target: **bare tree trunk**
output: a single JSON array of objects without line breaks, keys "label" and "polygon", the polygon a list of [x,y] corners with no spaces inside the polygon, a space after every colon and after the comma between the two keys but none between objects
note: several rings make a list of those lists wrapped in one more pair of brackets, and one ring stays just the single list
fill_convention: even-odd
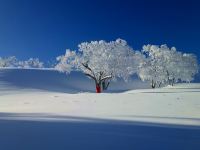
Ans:
[{"label": "bare tree trunk", "polygon": [[101,93],[101,86],[98,84],[96,84],[96,93]]},{"label": "bare tree trunk", "polygon": [[102,88],[103,90],[107,90],[110,83],[110,81],[103,80],[102,83]]},{"label": "bare tree trunk", "polygon": [[156,87],[156,83],[152,80],[151,87],[154,88]]},{"label": "bare tree trunk", "polygon": [[152,84],[152,88],[154,89],[155,88],[155,84]]},{"label": "bare tree trunk", "polygon": [[172,82],[172,84],[170,85],[174,86],[175,79],[173,77]]},{"label": "bare tree trunk", "polygon": [[172,84],[170,82],[169,73],[167,69],[167,71],[168,83],[168,85]]},{"label": "bare tree trunk", "polygon": [[160,88],[162,83],[160,81],[158,87]]}]

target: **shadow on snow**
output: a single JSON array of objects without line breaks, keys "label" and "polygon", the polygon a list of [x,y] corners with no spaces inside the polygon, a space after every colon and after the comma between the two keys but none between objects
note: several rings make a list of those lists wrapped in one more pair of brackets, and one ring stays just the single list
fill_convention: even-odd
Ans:
[{"label": "shadow on snow", "polygon": [[[177,149],[186,150],[190,149],[193,150],[199,150],[200,144],[200,127],[188,126],[178,126],[139,122],[121,121],[108,120],[88,118],[64,116],[54,116],[39,114],[34,120],[34,115],[30,114],[20,115],[1,113],[0,116],[0,145],[2,150],[37,150],[68,150],[106,150],[161,150],[179,150]],[[27,119],[21,119],[24,117],[30,117]],[[36,118],[38,117],[44,118],[41,120]]]},{"label": "shadow on snow", "polygon": [[[3,69],[1,70],[0,71],[0,91],[19,90],[34,89],[54,92],[69,93],[74,94],[72,93],[89,92],[95,92],[95,86],[94,81],[86,77],[83,73],[75,71],[70,73],[71,74],[67,75],[64,73],[60,73],[57,71],[53,70],[49,70],[27,69]],[[147,86],[147,83],[144,83],[134,76],[132,80],[128,82],[127,83],[121,80],[117,81],[113,81],[109,87],[109,92],[116,92],[114,93],[126,91],[132,89],[136,89],[143,88]]]}]

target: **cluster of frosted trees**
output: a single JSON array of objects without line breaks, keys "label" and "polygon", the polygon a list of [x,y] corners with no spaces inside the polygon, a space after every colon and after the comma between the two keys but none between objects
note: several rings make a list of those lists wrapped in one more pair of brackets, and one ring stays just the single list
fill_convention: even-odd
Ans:
[{"label": "cluster of frosted trees", "polygon": [[36,58],[31,58],[27,60],[23,61],[19,61],[15,56],[10,56],[12,57],[8,57],[4,58],[0,57],[0,68],[9,68],[9,67],[13,68],[11,67],[16,68],[41,68],[43,67],[43,63],[38,60],[40,59]]},{"label": "cluster of frosted trees", "polygon": [[96,92],[100,93],[102,90],[106,90],[108,87],[110,82],[114,79],[122,78],[126,81],[134,74],[138,75],[142,81],[147,81],[151,83],[152,88],[159,87],[168,84],[172,85],[177,82],[188,82],[192,81],[194,76],[198,71],[198,64],[196,56],[192,54],[187,54],[177,51],[175,47],[169,48],[165,45],[158,46],[156,45],[145,45],[141,51],[135,51],[132,47],[128,45],[126,41],[121,39],[117,39],[116,41],[112,41],[108,42],[102,40],[98,41],[84,42],[78,45],[78,50],[66,50],[65,55],[57,57],[58,64],[56,65],[56,69],[62,72],[70,73],[71,71],[76,70],[82,71],[85,75],[94,80],[96,87]]},{"label": "cluster of frosted trees", "polygon": [[175,47],[172,47],[171,49],[166,46],[168,45],[161,45],[160,47],[156,45],[144,45],[143,48],[142,53],[146,54],[146,58],[142,63],[142,64],[139,68],[138,73],[139,77],[144,81],[146,80],[151,82],[151,84],[152,88],[159,87],[163,84],[165,85],[168,84],[173,86],[173,84],[179,81],[185,82],[189,82],[193,80],[194,76],[194,75],[198,73],[198,64],[196,56],[192,54],[180,53],[182,52],[177,51]]}]

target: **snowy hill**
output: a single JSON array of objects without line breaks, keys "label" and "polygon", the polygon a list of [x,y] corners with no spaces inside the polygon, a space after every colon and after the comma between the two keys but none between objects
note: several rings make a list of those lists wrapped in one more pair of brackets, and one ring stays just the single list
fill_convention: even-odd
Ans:
[{"label": "snowy hill", "polygon": [[[93,80],[90,79],[86,77],[83,73],[79,72],[71,72],[71,73],[67,75],[63,73],[59,73],[58,71],[51,69],[0,69],[0,91],[7,91],[5,92],[16,90],[26,90],[30,89],[35,90],[42,90],[54,92],[70,93],[89,92],[95,92],[95,86]],[[111,83],[109,88],[109,92],[113,92],[126,91],[131,89],[146,88],[149,86],[147,84],[140,81],[139,81],[136,76],[135,78],[127,83],[121,80],[119,81],[115,81]]]},{"label": "snowy hill", "polygon": [[126,91],[121,93],[106,93],[98,94],[94,93],[94,85],[93,81],[89,79],[79,72],[73,72],[67,76],[54,70],[46,69],[2,69],[0,72],[0,95],[1,105],[0,112],[13,113],[17,113],[52,114],[57,114],[67,116],[85,117],[124,120],[132,120],[156,122],[186,124],[200,124],[198,120],[200,117],[200,103],[199,99],[200,95],[200,84],[196,83],[190,84],[178,84],[173,87],[168,87],[157,89],[146,89],[150,86],[146,83],[143,83],[136,78],[133,80],[126,83],[122,81],[112,82],[109,90],[113,92]]}]

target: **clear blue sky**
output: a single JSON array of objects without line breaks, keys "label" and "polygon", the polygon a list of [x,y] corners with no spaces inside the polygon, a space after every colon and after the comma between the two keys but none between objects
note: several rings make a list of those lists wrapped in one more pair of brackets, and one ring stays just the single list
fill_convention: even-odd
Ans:
[{"label": "clear blue sky", "polygon": [[197,54],[200,58],[200,2],[191,0],[185,1],[168,0],[166,1],[159,0],[155,1],[145,0],[147,1],[141,0],[136,1],[132,0],[109,0],[46,0],[0,0],[0,56],[7,56],[14,55],[21,59],[25,59],[31,57],[39,57],[41,60],[46,61],[64,53],[66,48],[77,49],[77,44],[83,41],[98,40],[102,39],[107,40],[114,40],[119,37],[125,39],[135,49],[141,49],[142,45],[150,43],[151,44],[167,44],[170,46],[175,46],[180,50],[187,52],[191,52]]}]

